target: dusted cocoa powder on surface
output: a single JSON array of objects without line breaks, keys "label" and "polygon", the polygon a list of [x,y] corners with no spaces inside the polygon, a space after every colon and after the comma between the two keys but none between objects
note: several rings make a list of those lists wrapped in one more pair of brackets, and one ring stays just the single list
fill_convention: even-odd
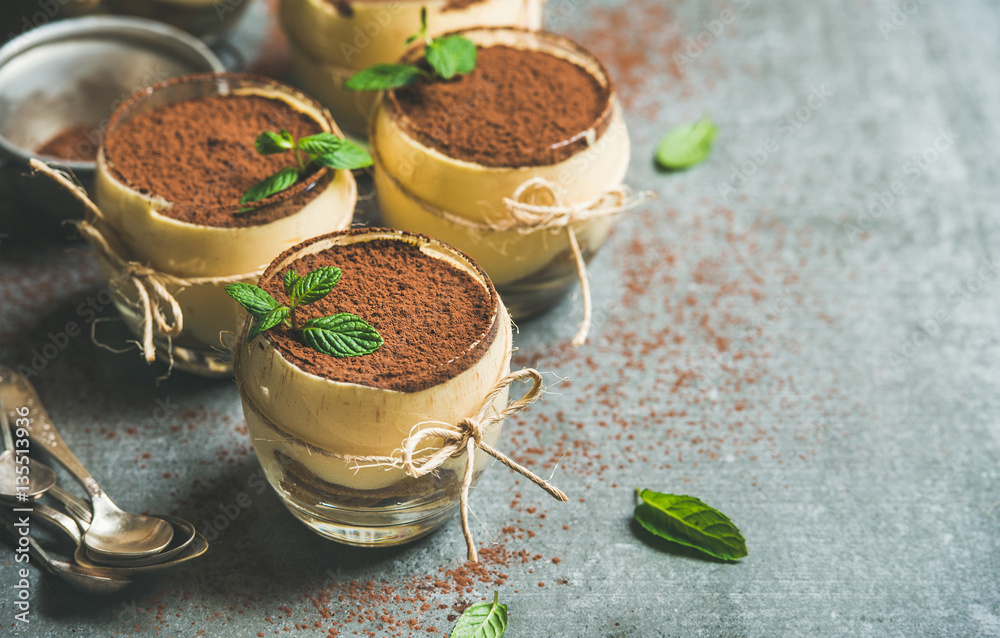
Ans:
[{"label": "dusted cocoa powder on surface", "polygon": [[[331,293],[321,300],[297,309],[299,322],[348,311],[368,321],[383,337],[384,343],[377,352],[357,357],[340,358],[321,353],[304,344],[290,329],[280,326],[266,333],[266,337],[287,360],[309,373],[337,381],[406,392],[416,392],[450,379],[478,362],[495,339],[497,328],[494,318],[498,302],[495,296],[466,273],[404,241],[380,239],[329,248],[319,253],[302,257],[290,266],[301,276],[324,265],[342,269],[342,277]],[[288,298],[283,289],[282,278],[287,269],[282,270],[260,285],[281,303],[287,304]],[[298,245],[280,256],[277,262],[298,250]]]},{"label": "dusted cocoa powder on surface", "polygon": [[317,194],[308,177],[291,188],[287,205],[270,206],[234,216],[233,209],[246,191],[263,179],[295,161],[290,153],[262,157],[254,148],[254,140],[262,131],[287,129],[297,138],[321,132],[323,127],[312,117],[283,100],[253,95],[234,95],[199,98],[168,105],[137,116],[107,134],[104,148],[107,159],[120,180],[141,193],[160,197],[174,204],[158,213],[184,222],[217,227],[243,227],[265,224],[297,211]]},{"label": "dusted cocoa powder on surface", "polygon": [[64,128],[34,151],[39,155],[71,161],[94,161],[97,155],[98,145],[92,140],[100,141],[100,132],[98,128],[90,125],[80,124]]},{"label": "dusted cocoa powder on surface", "polygon": [[424,143],[451,157],[494,167],[536,166],[558,163],[585,148],[585,142],[565,144],[594,125],[608,107],[610,88],[603,86],[591,73],[570,61],[544,53],[501,46],[480,48],[476,68],[471,74],[446,81],[422,82],[394,91],[391,97],[405,118],[406,129]]}]

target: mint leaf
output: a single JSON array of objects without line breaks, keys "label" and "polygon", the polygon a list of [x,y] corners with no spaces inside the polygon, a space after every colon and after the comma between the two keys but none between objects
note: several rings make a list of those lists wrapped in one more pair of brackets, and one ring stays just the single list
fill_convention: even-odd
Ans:
[{"label": "mint leaf", "polygon": [[292,136],[285,137],[288,131],[282,131],[282,134],[265,131],[258,136],[254,143],[255,148],[258,153],[264,155],[271,155],[285,152],[293,148],[293,144],[290,138]]},{"label": "mint leaf", "polygon": [[312,303],[326,296],[340,280],[342,272],[339,268],[327,266],[314,270],[300,278],[293,284],[292,291],[289,296],[291,305],[296,306]]},{"label": "mint leaf", "polygon": [[313,161],[317,164],[335,169],[352,170],[366,167],[373,165],[373,160],[369,153],[360,146],[352,142],[344,140],[341,146],[336,150],[326,154],[316,157]]},{"label": "mint leaf", "polygon": [[724,561],[734,561],[747,555],[745,540],[738,529],[727,516],[707,505],[695,497],[660,493],[644,489],[637,491],[643,502],[634,509],[634,517],[640,525],[653,534],[675,543],[696,549]]},{"label": "mint leaf", "polygon": [[469,607],[458,620],[450,635],[450,638],[499,638],[506,632],[508,621],[508,605],[498,603],[498,593],[494,591],[494,599],[492,603],[484,602],[477,603]]},{"label": "mint leaf", "polygon": [[688,168],[701,162],[707,157],[711,150],[713,141],[717,132],[717,128],[707,116],[699,121],[682,125],[673,129],[664,136],[657,147],[656,160],[663,167],[676,170]]},{"label": "mint leaf", "polygon": [[424,71],[413,65],[379,64],[357,73],[344,83],[344,88],[356,91],[373,91],[384,90],[406,86],[427,75]]},{"label": "mint leaf", "polygon": [[362,319],[350,313],[340,313],[335,315],[310,320],[302,325],[302,339],[311,347],[321,352],[339,357],[361,356],[375,351],[385,342],[375,328]]},{"label": "mint leaf", "polygon": [[421,27],[418,32],[406,38],[404,44],[408,46],[415,41],[419,39],[426,39],[428,34],[427,10],[426,6],[422,6],[420,14]]},{"label": "mint leaf", "polygon": [[282,306],[258,318],[251,327],[248,336],[248,342],[254,339],[263,332],[279,324],[289,316],[289,308]]},{"label": "mint leaf", "polygon": [[234,283],[226,286],[225,291],[245,308],[250,314],[256,318],[260,318],[281,306],[270,294],[257,286],[244,283]]},{"label": "mint leaf", "polygon": [[300,278],[294,270],[290,270],[285,273],[283,280],[284,293],[291,299],[293,286]]},{"label": "mint leaf", "polygon": [[242,204],[259,201],[285,190],[295,184],[299,177],[299,172],[297,168],[293,167],[286,167],[255,185],[241,198],[239,203]]},{"label": "mint leaf", "polygon": [[426,49],[426,58],[431,67],[444,79],[450,79],[457,74],[468,74],[475,68],[477,57],[477,47],[470,39],[461,36],[455,35],[435,39]]},{"label": "mint leaf", "polygon": [[328,131],[299,139],[298,148],[312,156],[322,155],[337,151],[345,141]]}]

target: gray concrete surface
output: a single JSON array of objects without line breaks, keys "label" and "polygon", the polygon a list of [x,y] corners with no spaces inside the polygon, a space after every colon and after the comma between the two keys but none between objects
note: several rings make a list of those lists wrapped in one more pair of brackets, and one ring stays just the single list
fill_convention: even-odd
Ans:
[{"label": "gray concrete surface", "polygon": [[[551,393],[508,427],[504,447],[542,470],[573,497],[568,505],[551,502],[498,465],[472,494],[478,541],[542,559],[486,567],[498,585],[476,581],[468,592],[443,591],[421,579],[461,567],[463,547],[458,521],[412,547],[363,552],[322,541],[297,523],[259,482],[233,384],[175,375],[162,385],[135,354],[113,355],[76,336],[33,379],[66,438],[124,507],[177,513],[216,531],[209,555],[185,568],[148,579],[112,599],[92,601],[31,569],[31,625],[15,622],[12,553],[1,553],[0,634],[30,636],[323,636],[361,603],[374,620],[340,625],[341,635],[390,635],[383,614],[446,634],[456,608],[497,591],[510,606],[510,638],[698,636],[1000,636],[1000,160],[1000,79],[1000,9],[990,1],[740,2],[551,0],[548,26],[600,52],[620,86],[635,141],[630,183],[660,192],[659,201],[625,217],[591,267],[597,317],[591,344],[575,351],[554,345],[573,336],[579,299],[569,295],[550,314],[519,326],[517,361],[551,372]],[[44,232],[5,205],[0,225],[2,362],[31,365],[34,353],[71,322],[87,325],[86,301],[103,287],[91,251]],[[729,514],[746,535],[750,556],[729,566],[651,543],[629,524],[636,486],[695,495]],[[668,127],[709,112],[721,128],[711,159],[687,173],[658,174],[651,161],[656,140]],[[726,9],[736,17],[718,34],[700,33]],[[370,580],[387,601],[352,598]],[[120,326],[100,324],[105,341],[124,341]],[[235,522],[211,523],[224,511],[235,511]],[[679,50],[684,74],[671,66]]]}]

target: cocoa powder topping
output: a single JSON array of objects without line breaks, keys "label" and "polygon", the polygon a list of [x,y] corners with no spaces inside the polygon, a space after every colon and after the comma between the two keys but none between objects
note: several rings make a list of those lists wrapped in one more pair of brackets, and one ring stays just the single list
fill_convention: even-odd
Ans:
[{"label": "cocoa powder topping", "polygon": [[252,95],[230,95],[205,97],[170,104],[136,116],[109,131],[105,141],[105,155],[119,180],[141,193],[165,199],[174,205],[157,212],[183,222],[216,227],[243,227],[264,224],[296,212],[317,194],[316,174],[302,178],[288,193],[277,196],[283,203],[236,215],[232,213],[243,194],[255,184],[294,161],[290,153],[264,157],[254,150],[254,140],[262,131],[287,129],[297,138],[321,132],[323,128],[314,118],[281,99]]},{"label": "cocoa powder topping", "polygon": [[[298,309],[299,321],[348,311],[368,321],[383,337],[384,343],[379,350],[365,356],[342,358],[323,354],[307,346],[288,328],[280,326],[267,332],[265,336],[284,358],[306,372],[336,381],[406,392],[415,392],[434,386],[459,374],[480,360],[496,337],[497,326],[494,320],[498,303],[495,291],[480,284],[465,272],[438,258],[427,255],[416,246],[404,241],[378,239],[330,248],[299,259],[279,272],[268,269],[259,285],[281,303],[288,304],[281,279],[289,268],[302,275],[322,266],[333,266],[342,269],[342,277],[331,293],[321,300]],[[299,251],[310,240],[277,257],[276,263]]]},{"label": "cocoa powder topping", "polygon": [[568,158],[586,147],[581,134],[596,124],[608,106],[611,88],[603,85],[587,70],[565,59],[545,53],[502,46],[480,47],[476,69],[471,74],[448,81],[423,81],[390,93],[390,99],[405,128],[421,142],[453,158],[494,167],[535,166],[553,164]]}]

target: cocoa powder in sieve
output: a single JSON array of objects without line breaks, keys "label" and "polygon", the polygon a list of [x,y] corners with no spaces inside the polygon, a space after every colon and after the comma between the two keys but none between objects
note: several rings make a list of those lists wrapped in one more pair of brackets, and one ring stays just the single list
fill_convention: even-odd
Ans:
[{"label": "cocoa powder in sieve", "polygon": [[472,73],[447,81],[423,81],[389,93],[393,110],[402,115],[403,127],[424,143],[454,158],[493,167],[540,166],[564,161],[587,146],[580,134],[595,125],[608,106],[611,90],[583,68],[567,60],[546,53],[501,46],[479,48],[476,68]]},{"label": "cocoa powder in sieve", "polygon": [[[454,377],[479,361],[495,339],[498,327],[493,319],[499,302],[491,285],[488,290],[469,275],[443,260],[426,254],[417,247],[404,241],[378,239],[330,248],[298,259],[289,266],[301,276],[324,265],[342,269],[342,277],[331,293],[319,301],[300,307],[297,312],[299,322],[343,312],[353,313],[373,325],[384,339],[384,344],[374,353],[357,357],[340,358],[319,352],[304,344],[294,332],[284,326],[271,329],[265,336],[288,361],[309,373],[332,380],[406,392],[423,390]],[[283,289],[282,279],[288,267],[278,272],[266,271],[261,286],[281,303],[287,304],[288,298]],[[276,263],[297,252],[304,243],[276,258]]]},{"label": "cocoa powder in sieve", "polygon": [[297,138],[321,132],[322,127],[318,121],[283,100],[255,95],[231,95],[199,98],[166,105],[136,116],[109,131],[106,136],[104,149],[107,160],[120,180],[137,191],[170,201],[174,206],[158,211],[162,215],[188,223],[219,227],[243,227],[264,224],[296,212],[319,193],[308,176],[279,197],[289,197],[281,205],[265,206],[250,212],[234,215],[233,209],[248,189],[275,172],[294,163],[291,153],[263,156],[254,151],[254,141],[261,132],[287,129]]},{"label": "cocoa powder in sieve", "polygon": [[97,146],[93,140],[94,136],[99,140],[100,132],[96,126],[83,124],[77,124],[63,129],[35,150],[38,155],[72,161],[95,161],[97,154]]}]

